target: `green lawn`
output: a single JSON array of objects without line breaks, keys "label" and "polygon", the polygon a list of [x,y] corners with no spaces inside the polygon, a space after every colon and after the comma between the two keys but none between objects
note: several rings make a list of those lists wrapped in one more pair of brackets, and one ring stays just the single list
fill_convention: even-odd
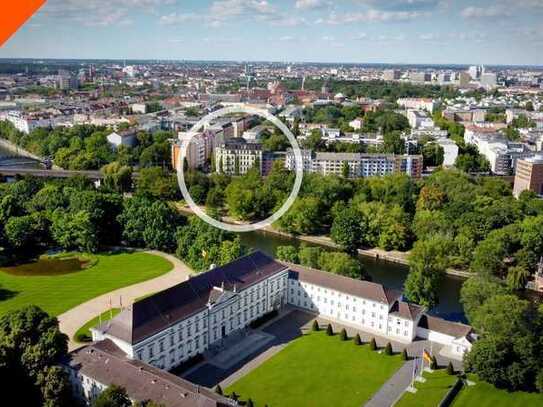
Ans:
[{"label": "green lawn", "polygon": [[453,375],[448,375],[445,369],[441,369],[433,372],[433,373],[424,372],[423,375],[426,380],[424,383],[416,382],[415,387],[419,390],[415,393],[406,392],[395,406],[396,407],[433,407],[438,406],[440,402],[457,380],[457,376]]},{"label": "green lawn", "polygon": [[171,270],[173,266],[169,261],[157,256],[140,252],[133,253],[105,254],[93,255],[90,267],[85,268],[71,272],[64,267],[58,267],[59,271],[46,262],[42,261],[29,265],[7,268],[0,268],[0,316],[11,310],[31,304],[37,305],[52,315],[58,315],[78,305],[95,297],[113,290],[157,277]]},{"label": "green lawn", "polygon": [[92,335],[89,329],[99,325],[101,320],[102,323],[108,321],[117,315],[121,311],[120,308],[112,308],[111,312],[110,310],[106,311],[99,316],[92,319],[80,328],[77,331],[74,336],[74,340],[79,343],[88,342],[92,341]]},{"label": "green lawn", "polygon": [[465,386],[457,396],[452,404],[453,407],[468,407],[472,406],[481,407],[530,407],[543,406],[543,395],[538,393],[516,392],[509,392],[496,388],[492,385],[478,380],[475,376],[471,375],[467,378],[477,384],[470,386]]},{"label": "green lawn", "polygon": [[270,407],[298,407],[303,406],[320,407],[359,407],[372,396],[403,363],[398,355],[388,356],[370,350],[368,345],[356,346],[352,340],[341,341],[338,334],[332,337],[326,336],[324,332],[312,332],[293,341],[279,353],[225,390],[228,395],[234,392],[241,396],[242,400],[252,399],[256,406],[261,407],[266,404]]}]

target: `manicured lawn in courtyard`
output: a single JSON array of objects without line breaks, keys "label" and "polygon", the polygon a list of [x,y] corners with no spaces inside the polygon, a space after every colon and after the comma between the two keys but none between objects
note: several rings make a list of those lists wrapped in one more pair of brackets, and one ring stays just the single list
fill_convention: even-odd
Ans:
[{"label": "manicured lawn in courtyard", "polygon": [[387,356],[370,350],[369,345],[356,346],[352,340],[341,341],[338,334],[331,337],[322,332],[312,332],[295,340],[285,347],[282,351],[225,390],[226,394],[234,392],[241,396],[242,400],[252,399],[256,406],[262,407],[266,404],[270,407],[297,407],[302,406],[321,407],[359,407],[373,395],[403,364],[399,355]]},{"label": "manicured lawn in courtyard", "polygon": [[49,270],[47,263],[39,262],[34,264],[34,267],[27,265],[10,268],[0,268],[0,315],[12,310],[31,304],[37,305],[52,315],[58,315],[73,307],[100,295],[116,289],[155,278],[171,270],[173,266],[169,261],[157,256],[140,252],[133,253],[103,254],[91,256],[93,261],[90,267],[70,272],[61,267],[61,273],[56,270]]},{"label": "manicured lawn in courtyard", "polygon": [[74,338],[75,341],[80,343],[92,341],[92,335],[89,329],[99,325],[101,320],[102,323],[108,321],[117,315],[121,311],[120,308],[112,308],[111,311],[107,311],[89,321],[84,325],[75,333]]},{"label": "manicured lawn in courtyard", "polygon": [[448,375],[445,369],[437,370],[432,373],[424,372],[423,375],[427,382],[416,382],[414,386],[418,389],[416,393],[405,392],[404,394],[395,407],[433,407],[438,406],[440,402],[457,381],[457,376],[453,375]]},{"label": "manicured lawn in courtyard", "polygon": [[492,385],[479,380],[474,376],[471,375],[467,378],[477,384],[470,386],[464,386],[451,405],[454,407],[469,407],[473,406],[480,407],[534,407],[543,406],[543,394],[522,392],[510,392],[496,388]]}]

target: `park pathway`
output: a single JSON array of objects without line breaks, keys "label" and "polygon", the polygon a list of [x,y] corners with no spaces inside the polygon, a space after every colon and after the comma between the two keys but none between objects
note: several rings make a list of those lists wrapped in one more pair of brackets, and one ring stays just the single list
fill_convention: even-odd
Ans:
[{"label": "park pathway", "polygon": [[404,364],[379,390],[365,405],[365,407],[390,407],[398,400],[407,388],[412,380],[412,376],[414,360],[412,359],[404,363]]},{"label": "park pathway", "polygon": [[192,271],[188,266],[174,256],[162,252],[149,250],[145,252],[162,257],[171,262],[173,266],[172,270],[165,274],[157,278],[112,291],[81,304],[58,316],[61,331],[69,336],[69,351],[74,350],[85,345],[73,341],[73,337],[77,330],[87,322],[109,309],[111,303],[114,307],[118,307],[121,297],[123,306],[131,304],[138,298],[164,290],[188,279]]}]

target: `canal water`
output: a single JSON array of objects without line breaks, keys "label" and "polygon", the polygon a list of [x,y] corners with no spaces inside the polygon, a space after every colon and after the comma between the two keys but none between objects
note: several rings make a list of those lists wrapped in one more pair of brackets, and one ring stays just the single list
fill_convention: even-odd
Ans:
[{"label": "canal water", "polygon": [[[407,277],[408,271],[408,267],[404,265],[379,260],[365,256],[359,256],[359,260],[367,274],[371,277],[372,281],[394,289],[402,290],[404,282]],[[430,313],[441,316],[447,319],[466,322],[462,307],[459,301],[460,289],[462,285],[463,279],[456,277],[447,275],[444,280],[440,288],[439,297],[439,303]],[[303,243],[296,239],[265,232],[259,231],[257,232],[241,233],[240,238],[243,244],[254,249],[259,249],[266,253],[273,255],[278,246],[287,245],[292,245],[297,247]],[[304,245],[321,247],[325,250],[333,250],[313,243],[303,242]]]}]

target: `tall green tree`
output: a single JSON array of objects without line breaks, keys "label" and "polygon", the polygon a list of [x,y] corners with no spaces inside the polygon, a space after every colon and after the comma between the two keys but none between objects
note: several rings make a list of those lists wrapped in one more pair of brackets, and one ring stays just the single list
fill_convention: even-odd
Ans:
[{"label": "tall green tree", "polygon": [[33,306],[28,306],[21,309],[9,312],[0,317],[0,377],[2,377],[3,395],[4,400],[17,400],[17,405],[33,407],[43,406],[52,407],[70,407],[78,404],[73,398],[70,381],[65,371],[57,365],[67,356],[67,336],[60,332],[57,319],[49,315],[37,307]]},{"label": "tall green tree", "polygon": [[449,238],[441,235],[434,235],[425,240],[416,242],[409,256],[409,261],[410,271],[407,279],[405,283],[405,294],[410,301],[426,306],[430,309],[438,303],[439,299],[438,294],[440,285],[442,281],[449,263],[448,256],[450,252],[452,243]]},{"label": "tall green tree", "polygon": [[330,232],[330,236],[334,242],[340,245],[343,249],[349,253],[355,253],[362,242],[365,223],[360,213],[356,209],[350,208],[345,208],[335,212],[334,219]]},{"label": "tall green tree", "polygon": [[92,407],[132,407],[132,403],[127,393],[125,388],[118,386],[113,384],[106,389],[96,398],[92,404]]}]

